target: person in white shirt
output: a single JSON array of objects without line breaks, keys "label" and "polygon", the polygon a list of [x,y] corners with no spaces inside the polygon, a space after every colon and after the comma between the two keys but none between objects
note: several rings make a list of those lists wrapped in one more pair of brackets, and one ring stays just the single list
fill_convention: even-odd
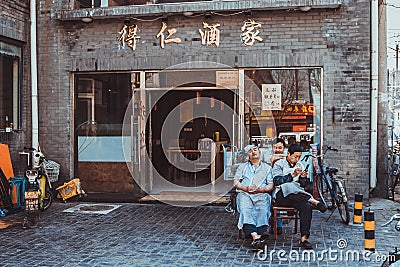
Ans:
[{"label": "person in white shirt", "polygon": [[286,158],[276,161],[272,170],[272,179],[268,180],[268,184],[274,184],[275,188],[272,196],[277,206],[282,206],[293,207],[299,211],[300,221],[300,227],[301,239],[300,244],[303,248],[310,249],[314,248],[308,240],[310,234],[310,230],[312,217],[312,209],[314,205],[320,212],[325,212],[327,208],[323,203],[313,198],[311,194],[306,192],[300,185],[302,183],[301,179],[307,179],[308,172],[299,161],[303,151],[302,147],[296,144],[293,144],[289,146]]},{"label": "person in white shirt", "polygon": [[270,159],[271,167],[273,167],[274,163],[278,160],[286,157],[285,148],[285,141],[281,138],[275,138],[272,144],[272,149],[273,155],[271,155]]},{"label": "person in white shirt", "polygon": [[[272,155],[268,155],[269,157],[268,161],[266,162],[269,163],[273,168],[273,166],[276,161],[286,157],[286,150],[285,152],[286,145],[284,139],[280,138],[275,138],[272,143]],[[278,220],[277,223],[277,235],[281,235],[283,231],[283,220]],[[270,224],[269,233],[272,234],[274,230],[272,224]]]},{"label": "person in white shirt", "polygon": [[252,247],[255,249],[264,249],[264,244],[265,240],[268,236],[268,223],[270,215],[271,197],[268,192],[272,192],[274,185],[272,184],[267,184],[267,181],[272,179],[271,167],[266,163],[261,160],[261,153],[259,149],[256,145],[247,145],[244,150],[248,155],[249,161],[239,165],[235,175],[234,185],[238,193],[237,196],[237,208],[239,213],[238,228],[243,230],[246,237],[252,237]]}]

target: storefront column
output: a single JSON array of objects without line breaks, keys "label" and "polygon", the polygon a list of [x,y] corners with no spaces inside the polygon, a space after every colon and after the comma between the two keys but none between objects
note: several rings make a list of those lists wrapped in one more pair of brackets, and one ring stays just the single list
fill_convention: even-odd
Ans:
[{"label": "storefront column", "polygon": [[239,122],[239,127],[235,127],[238,129],[237,135],[238,133],[238,139],[237,137],[238,143],[237,145],[239,149],[240,148],[244,147],[244,143],[245,129],[244,124],[245,126],[244,119],[244,100],[245,102],[244,93],[244,81],[245,77],[244,70],[240,68],[239,73],[239,99],[238,103],[239,105],[238,109],[239,115],[239,119],[238,124]]}]

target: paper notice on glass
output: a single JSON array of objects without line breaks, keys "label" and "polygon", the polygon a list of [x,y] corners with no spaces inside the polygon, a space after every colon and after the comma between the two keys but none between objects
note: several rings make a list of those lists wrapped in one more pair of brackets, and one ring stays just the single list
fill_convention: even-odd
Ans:
[{"label": "paper notice on glass", "polygon": [[281,110],[281,84],[262,84],[262,109],[265,110]]}]

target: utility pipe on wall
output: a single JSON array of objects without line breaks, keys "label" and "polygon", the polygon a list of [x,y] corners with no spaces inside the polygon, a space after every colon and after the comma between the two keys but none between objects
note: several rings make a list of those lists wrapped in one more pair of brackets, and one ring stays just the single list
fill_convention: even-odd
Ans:
[{"label": "utility pipe on wall", "polygon": [[38,105],[37,82],[37,43],[36,28],[37,24],[36,19],[36,0],[30,0],[30,15],[31,25],[30,29],[31,35],[30,33],[31,41],[30,45],[31,59],[31,85],[32,95],[31,93],[32,99],[32,148],[38,148],[39,141],[38,140],[39,131],[38,120]]},{"label": "utility pipe on wall", "polygon": [[379,9],[378,0],[372,0],[371,3],[371,115],[370,138],[371,138],[370,145],[371,143],[370,152],[370,190],[375,189],[377,182],[377,178],[376,174],[377,170],[377,138],[378,116],[378,51],[378,11]]}]

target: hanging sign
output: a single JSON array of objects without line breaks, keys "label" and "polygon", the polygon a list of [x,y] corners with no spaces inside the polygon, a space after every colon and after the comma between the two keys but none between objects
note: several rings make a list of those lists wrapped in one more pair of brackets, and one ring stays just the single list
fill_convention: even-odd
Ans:
[{"label": "hanging sign", "polygon": [[287,105],[285,108],[285,114],[289,114],[304,115],[315,115],[315,105],[309,104],[290,104],[292,105]]},{"label": "hanging sign", "polygon": [[239,78],[238,71],[236,70],[229,70],[225,71],[216,71],[216,86],[218,87],[233,88],[237,88],[239,83]]},{"label": "hanging sign", "polygon": [[281,110],[281,84],[262,84],[262,110]]}]

